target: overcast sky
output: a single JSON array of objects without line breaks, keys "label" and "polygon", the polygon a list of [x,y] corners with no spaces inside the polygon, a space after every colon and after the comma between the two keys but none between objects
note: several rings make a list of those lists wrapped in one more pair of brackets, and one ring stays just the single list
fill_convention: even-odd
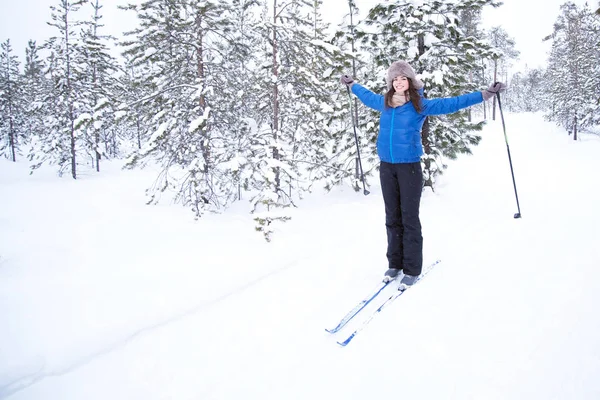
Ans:
[{"label": "overcast sky", "polygon": [[[487,6],[483,14],[483,23],[486,28],[500,25],[516,40],[517,48],[521,54],[517,67],[521,69],[526,65],[531,68],[545,66],[550,43],[543,43],[542,38],[552,32],[553,24],[559,14],[559,9],[564,0],[505,0],[504,5],[496,9]],[[0,0],[0,41],[4,42],[10,38],[14,52],[23,60],[28,39],[34,39],[40,44],[55,33],[55,29],[46,24],[50,19],[50,6],[58,4],[58,0]],[[119,37],[124,30],[131,29],[136,19],[132,14],[117,9],[117,4],[134,3],[141,3],[143,0],[104,0],[105,5],[103,11],[106,32]],[[346,0],[324,0],[324,14],[332,23],[337,24],[348,11],[348,4]],[[382,1],[376,0],[355,0],[363,15],[370,7]],[[573,0],[576,4],[583,5],[585,0]]]}]

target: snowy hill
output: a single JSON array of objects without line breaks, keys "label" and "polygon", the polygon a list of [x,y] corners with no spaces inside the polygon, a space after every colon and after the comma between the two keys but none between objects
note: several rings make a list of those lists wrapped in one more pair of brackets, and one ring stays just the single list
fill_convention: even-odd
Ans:
[{"label": "snowy hill", "polygon": [[443,260],[421,283],[383,311],[346,349],[336,345],[336,338],[324,333],[376,284],[386,269],[383,203],[378,185],[371,187],[370,197],[338,188],[334,193],[309,195],[268,245],[253,229],[253,221],[242,203],[223,215],[210,215],[195,223],[189,210],[176,205],[144,206],[144,191],[156,177],[152,171],[121,171],[115,163],[100,175],[89,174],[79,181],[57,178],[47,169],[28,177],[27,165],[0,162],[0,400],[163,399],[390,399],[600,399],[600,317],[595,307],[600,301],[600,140],[591,134],[576,142],[538,114],[515,114],[505,116],[523,219],[513,219],[516,207],[501,122],[489,122],[473,155],[453,160],[434,193],[425,192],[421,206],[426,263]]}]

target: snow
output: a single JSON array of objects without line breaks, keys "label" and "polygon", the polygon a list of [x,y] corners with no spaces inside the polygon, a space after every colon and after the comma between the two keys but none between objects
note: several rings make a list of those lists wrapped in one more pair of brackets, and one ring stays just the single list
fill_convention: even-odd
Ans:
[{"label": "snow", "polygon": [[432,47],[433,44],[440,42],[440,41],[436,36],[431,33],[428,32],[425,36],[424,41],[424,45],[428,47]]},{"label": "snow", "polygon": [[206,107],[204,110],[203,115],[197,118],[193,121],[191,123],[188,130],[191,134],[192,133],[198,130],[201,125],[208,119],[210,111],[210,107]]},{"label": "snow", "polygon": [[127,116],[128,112],[126,111],[116,111],[115,114],[115,119],[118,120],[123,118]]},{"label": "snow", "polygon": [[407,51],[407,57],[410,59],[415,58],[419,53],[419,51],[417,47],[413,46],[411,47],[409,47]]},{"label": "snow", "polygon": [[159,51],[155,48],[147,48],[145,51],[144,56],[146,57],[150,57],[158,52]]},{"label": "snow", "polygon": [[147,151],[150,147],[155,145],[155,141],[163,135],[167,130],[169,126],[169,122],[162,122],[157,129],[153,134],[148,142],[144,146],[144,151]]},{"label": "snow", "polygon": [[338,46],[332,45],[322,40],[314,39],[309,42],[313,45],[321,47],[332,53],[341,52],[341,50]]},{"label": "snow", "polygon": [[167,113],[167,111],[166,110],[162,110],[153,117],[152,120],[153,121],[155,122],[161,120]]},{"label": "snow", "polygon": [[235,156],[230,161],[221,163],[221,168],[226,169],[233,171],[239,171],[241,166],[246,163],[247,163],[247,159],[244,157],[239,156]]},{"label": "snow", "polygon": [[74,127],[75,125],[76,129],[81,128],[83,124],[84,124],[92,119],[92,116],[88,113],[82,113],[76,118],[74,122]]},{"label": "snow", "polygon": [[94,109],[97,110],[101,109],[105,107],[110,104],[110,100],[104,97],[105,98],[101,98],[95,106]]},{"label": "snow", "polygon": [[437,70],[432,73],[432,74],[434,81],[439,85],[443,85],[444,81],[443,79],[444,75],[444,74],[441,70]]},{"label": "snow", "polygon": [[158,170],[122,170],[119,162],[103,162],[103,173],[84,173],[78,181],[57,178],[54,170],[43,167],[30,176],[28,165],[0,160],[0,398],[13,400],[180,399],[367,399],[390,398],[421,399],[596,399],[600,397],[600,318],[596,309],[600,299],[600,186],[596,184],[600,163],[600,137],[585,133],[578,142],[538,114],[506,114],[505,118],[523,219],[514,219],[516,204],[501,122],[490,122],[482,132],[483,140],[471,156],[460,156],[439,179],[436,192],[426,191],[421,202],[425,263],[443,260],[424,280],[379,315],[347,348],[340,348],[324,330],[331,327],[375,285],[386,269],[383,205],[377,177],[371,178],[370,196],[338,187],[328,194],[317,191],[285,211],[293,220],[270,226],[275,231],[270,244],[256,231],[247,198],[221,215],[205,215],[196,222],[190,210],[167,202],[147,207],[143,191],[154,183]]},{"label": "snow", "polygon": [[325,103],[320,103],[320,111],[324,113],[332,113],[334,112],[334,108],[329,104]]}]

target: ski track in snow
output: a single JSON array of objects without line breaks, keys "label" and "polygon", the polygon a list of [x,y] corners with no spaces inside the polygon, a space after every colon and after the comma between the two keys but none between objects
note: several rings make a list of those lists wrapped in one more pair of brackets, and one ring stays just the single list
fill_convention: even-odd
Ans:
[{"label": "ski track in snow", "polygon": [[160,328],[171,324],[188,317],[200,313],[208,308],[218,304],[255,286],[267,279],[297,264],[297,261],[290,263],[256,279],[213,300],[196,306],[179,314],[176,314],[167,319],[139,329],[131,334],[115,343],[93,353],[85,356],[79,360],[63,369],[45,372],[42,368],[34,373],[29,375],[20,377],[15,380],[0,388],[0,399],[4,398],[23,390],[33,385],[46,378],[65,375],[89,363],[102,356],[117,350],[127,345],[139,336],[147,334]]}]

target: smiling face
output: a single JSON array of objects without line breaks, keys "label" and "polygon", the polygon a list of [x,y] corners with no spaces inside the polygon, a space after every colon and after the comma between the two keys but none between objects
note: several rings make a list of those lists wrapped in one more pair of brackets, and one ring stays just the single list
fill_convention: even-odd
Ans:
[{"label": "smiling face", "polygon": [[409,83],[408,78],[407,78],[403,76],[396,76],[392,82],[393,84],[394,91],[399,93],[403,93],[409,89]]}]

